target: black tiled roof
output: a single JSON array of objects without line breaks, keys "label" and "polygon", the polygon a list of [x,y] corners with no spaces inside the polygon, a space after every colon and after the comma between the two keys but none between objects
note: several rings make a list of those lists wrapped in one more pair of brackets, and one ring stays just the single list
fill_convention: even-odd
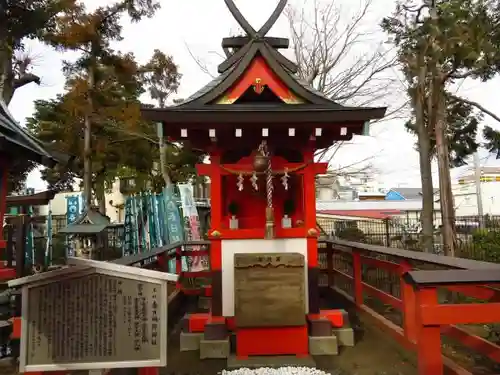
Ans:
[{"label": "black tiled roof", "polygon": [[60,161],[54,155],[47,151],[43,144],[31,135],[17,123],[9,111],[6,104],[0,98],[0,139],[3,144],[2,147],[4,152],[8,154],[14,154],[26,156],[27,159],[48,166],[52,166]]}]

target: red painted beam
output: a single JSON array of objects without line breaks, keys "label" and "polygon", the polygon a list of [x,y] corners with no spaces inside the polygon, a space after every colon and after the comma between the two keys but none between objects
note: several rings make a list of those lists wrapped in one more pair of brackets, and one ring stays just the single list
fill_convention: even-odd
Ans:
[{"label": "red painted beam", "polygon": [[12,268],[0,268],[0,280],[4,281],[7,280],[15,279],[16,277],[16,270]]}]

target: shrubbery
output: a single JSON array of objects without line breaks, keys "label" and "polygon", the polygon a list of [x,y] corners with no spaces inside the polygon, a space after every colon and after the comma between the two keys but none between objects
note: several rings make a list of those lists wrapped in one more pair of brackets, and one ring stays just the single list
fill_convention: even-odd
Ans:
[{"label": "shrubbery", "polygon": [[365,242],[365,234],[356,226],[348,226],[339,230],[337,233],[337,237],[344,240],[348,241],[357,242]]},{"label": "shrubbery", "polygon": [[500,263],[500,231],[491,231],[487,229],[476,229],[472,234],[472,246],[466,245],[468,247],[472,247],[469,249],[462,249],[463,252],[470,252],[469,257],[481,260]]}]

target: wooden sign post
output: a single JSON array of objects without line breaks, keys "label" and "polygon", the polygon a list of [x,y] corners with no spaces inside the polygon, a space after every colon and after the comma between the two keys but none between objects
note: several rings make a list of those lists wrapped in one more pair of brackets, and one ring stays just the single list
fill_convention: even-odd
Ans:
[{"label": "wooden sign post", "polygon": [[61,269],[10,281],[9,287],[22,287],[22,312],[20,356],[19,372],[75,370],[88,370],[143,367],[162,367],[167,365],[167,282],[171,275],[160,272],[96,261],[80,259],[69,260],[77,266]]}]

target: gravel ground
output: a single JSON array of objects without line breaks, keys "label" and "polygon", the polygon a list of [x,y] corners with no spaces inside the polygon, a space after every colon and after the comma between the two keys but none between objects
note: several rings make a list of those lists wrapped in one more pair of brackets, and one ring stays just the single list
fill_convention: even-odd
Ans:
[{"label": "gravel ground", "polygon": [[221,375],[330,375],[322,370],[312,368],[302,367],[290,367],[270,368],[262,367],[264,368],[253,369],[243,368],[235,370],[229,371],[226,370],[222,371]]}]

